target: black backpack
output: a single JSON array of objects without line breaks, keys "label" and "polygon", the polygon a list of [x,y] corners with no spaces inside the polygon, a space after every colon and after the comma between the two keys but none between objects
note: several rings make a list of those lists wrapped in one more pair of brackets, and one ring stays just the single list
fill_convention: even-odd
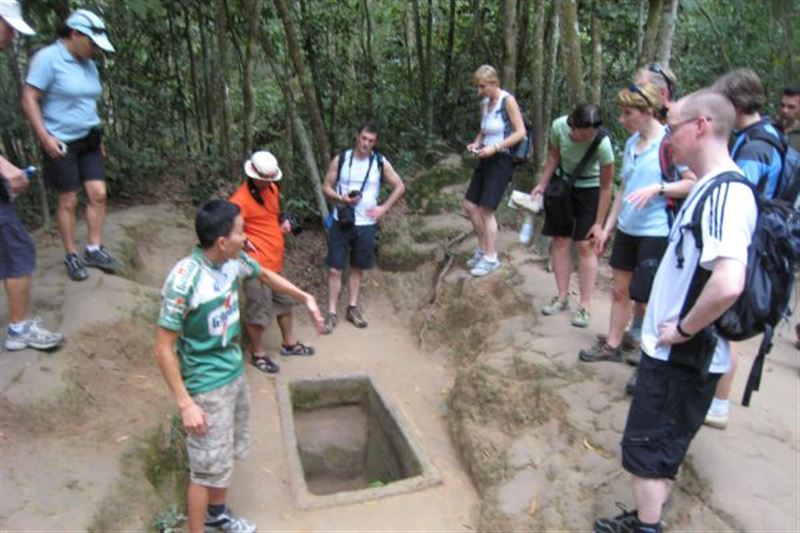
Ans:
[{"label": "black backpack", "polygon": [[[518,165],[526,163],[529,159],[533,151],[533,132],[532,125],[520,106],[520,110],[527,135],[516,145],[509,150],[513,162]],[[505,125],[504,133],[504,137],[508,137],[511,133],[513,129],[506,107],[506,97],[503,97],[500,109],[500,113]]]},{"label": "black backpack", "polygon": [[[697,247],[702,248],[701,218],[703,211],[703,203],[712,192],[724,183],[739,182],[746,184],[755,196],[758,212],[755,229],[748,250],[748,259],[744,290],[734,304],[715,321],[715,328],[722,337],[735,341],[749,339],[763,332],[763,338],[747,382],[742,403],[746,407],[749,403],[752,392],[758,390],[765,356],[771,349],[774,330],[778,323],[789,314],[789,302],[795,277],[795,271],[800,263],[800,213],[785,201],[777,198],[768,199],[759,194],[755,186],[739,174],[730,173],[719,178],[701,193],[696,202],[691,222],[683,227],[692,231]],[[697,266],[693,283],[698,282],[700,287],[705,284],[711,273]]]},{"label": "black backpack", "polygon": [[[740,144],[740,148],[750,141],[761,141],[773,147],[779,152],[781,159],[781,171],[775,191],[774,197],[785,201],[800,210],[800,162],[800,153],[788,144],[787,139],[776,127],[777,137],[766,130],[762,124],[745,133],[745,141]],[[763,177],[757,185],[758,190],[762,195],[767,185],[767,178]]]},{"label": "black backpack", "polygon": [[[671,145],[664,136],[659,145],[659,154],[658,152],[660,171],[661,169],[662,182],[667,183],[677,182],[681,180],[680,174],[674,162]],[[684,202],[684,199],[665,197],[668,222],[669,227],[671,228],[676,216]]]}]

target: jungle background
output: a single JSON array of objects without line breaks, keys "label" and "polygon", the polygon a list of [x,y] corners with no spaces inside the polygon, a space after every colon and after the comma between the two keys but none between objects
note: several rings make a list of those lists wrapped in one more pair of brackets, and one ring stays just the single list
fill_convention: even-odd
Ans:
[{"label": "jungle background", "polygon": [[[477,102],[471,76],[477,65],[492,64],[501,72],[502,86],[516,94],[534,127],[535,157],[515,178],[517,187],[530,187],[543,163],[549,122],[583,100],[600,103],[618,150],[627,135],[616,123],[615,93],[627,84],[638,65],[656,61],[677,72],[679,96],[708,84],[733,67],[748,66],[760,74],[770,99],[767,112],[773,115],[782,87],[800,81],[799,47],[800,3],[787,0],[500,0],[218,0],[112,1],[22,0],[23,12],[39,33],[19,40],[0,62],[0,130],[4,154],[20,164],[37,163],[40,150],[22,116],[18,97],[32,54],[55,39],[56,26],[76,7],[90,8],[105,17],[116,52],[98,61],[105,90],[99,107],[104,120],[110,200],[119,204],[146,203],[154,199],[198,202],[225,191],[242,179],[241,163],[254,148],[273,150],[288,178],[282,184],[285,207],[303,219],[314,220],[327,211],[319,185],[331,156],[350,143],[355,129],[367,118],[381,126],[380,147],[403,175],[428,164],[448,149],[459,153],[477,131]],[[17,201],[18,210],[30,227],[49,226],[53,199],[37,179],[34,191]]]}]

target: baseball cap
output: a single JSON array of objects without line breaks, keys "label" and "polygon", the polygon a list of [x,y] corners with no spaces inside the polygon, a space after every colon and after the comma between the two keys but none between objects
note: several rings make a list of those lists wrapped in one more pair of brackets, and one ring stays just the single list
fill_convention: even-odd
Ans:
[{"label": "baseball cap", "polygon": [[21,34],[30,35],[35,33],[32,27],[22,19],[20,4],[17,0],[0,0],[0,18],[4,19],[8,24]]},{"label": "baseball cap", "polygon": [[108,33],[104,21],[94,13],[88,10],[80,9],[73,12],[67,19],[65,23],[66,26],[82,33],[89,37],[99,48],[106,52],[114,52],[115,50],[108,38]]},{"label": "baseball cap", "polygon": [[[274,155],[267,151],[256,151],[244,164],[244,171],[248,177],[259,180],[276,182],[281,180],[282,174]],[[275,175],[271,179],[265,175]]]}]

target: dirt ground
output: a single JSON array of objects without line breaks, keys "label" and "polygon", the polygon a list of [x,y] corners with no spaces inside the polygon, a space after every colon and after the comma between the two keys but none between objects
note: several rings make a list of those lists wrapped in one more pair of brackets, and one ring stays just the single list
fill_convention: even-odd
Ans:
[{"label": "dirt ground", "polygon": [[[442,280],[438,303],[430,312],[429,301],[443,255],[402,272],[379,271],[367,277],[364,308],[371,325],[363,331],[342,322],[331,336],[316,337],[301,309],[295,314],[298,337],[318,349],[314,358],[276,358],[282,369],[276,380],[247,366],[252,395],[253,439],[250,456],[237,466],[228,502],[264,530],[353,531],[587,530],[594,516],[616,514],[615,500],[631,505],[628,477],[619,465],[619,442],[629,401],[621,390],[632,369],[622,364],[581,364],[576,351],[591,344],[607,323],[608,293],[596,293],[590,329],[571,328],[566,315],[544,318],[534,310],[553,294],[553,277],[542,269],[545,261],[516,243],[513,231],[502,231],[503,268],[485,280],[471,279],[462,264],[474,242],[468,239],[459,244],[459,256]],[[192,247],[191,217],[165,205],[118,210],[108,218],[107,246],[133,266],[125,276],[108,276],[92,269],[89,281],[78,284],[67,281],[57,241],[38,238],[39,268],[35,278],[34,305],[47,324],[64,332],[69,338],[62,350],[46,354],[30,351],[0,354],[0,528],[4,530],[143,530],[175,500],[174,495],[153,489],[144,451],[174,409],[151,355],[159,286],[169,268]],[[738,404],[755,345],[745,342],[730,426],[726,431],[703,428],[693,444],[665,517],[670,530],[800,531],[800,386],[797,355],[788,327],[781,329],[750,409]],[[368,502],[316,510],[299,510],[291,492],[275,392],[280,380],[365,372],[377,381],[411,424],[416,437],[441,474],[443,483],[423,491]],[[325,300],[320,235],[307,232],[292,242],[286,274]],[[424,248],[466,229],[464,218],[447,215],[415,220],[415,243]],[[276,326],[268,329],[267,346],[274,351],[280,343]],[[6,302],[1,302],[0,323],[7,323]]]}]

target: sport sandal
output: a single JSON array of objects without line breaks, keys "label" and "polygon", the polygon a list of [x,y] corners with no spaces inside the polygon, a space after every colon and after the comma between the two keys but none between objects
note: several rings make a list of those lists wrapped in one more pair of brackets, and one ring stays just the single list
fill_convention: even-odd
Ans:
[{"label": "sport sandal", "polygon": [[280,355],[285,356],[309,356],[314,355],[315,351],[313,347],[305,345],[301,342],[297,342],[292,345],[282,345],[280,352]]},{"label": "sport sandal", "polygon": [[253,353],[250,358],[250,363],[254,366],[259,370],[266,373],[270,374],[274,374],[279,372],[279,366],[272,361],[268,356],[261,354],[257,355]]}]

